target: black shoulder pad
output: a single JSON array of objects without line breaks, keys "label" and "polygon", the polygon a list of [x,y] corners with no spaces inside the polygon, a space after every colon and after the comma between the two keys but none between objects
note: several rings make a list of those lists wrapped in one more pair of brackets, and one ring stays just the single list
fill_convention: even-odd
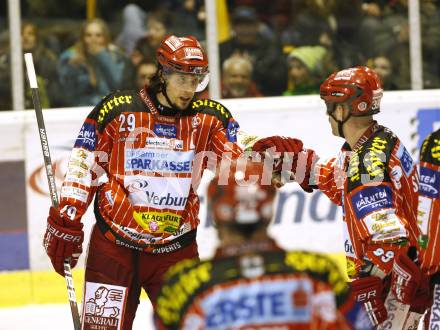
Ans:
[{"label": "black shoulder pad", "polygon": [[381,128],[374,132],[370,138],[355,152],[352,155],[349,162],[348,175],[348,192],[352,191],[356,188],[363,185],[365,181],[372,182],[378,181],[391,182],[387,169],[391,157],[391,153],[397,141],[397,137],[389,130],[385,128]]},{"label": "black shoulder pad", "polygon": [[89,117],[97,121],[98,131],[102,132],[107,124],[122,112],[131,112],[146,111],[145,108],[136,91],[128,90],[123,91],[116,91],[111,93],[102,99],[95,107],[90,114]]},{"label": "black shoulder pad", "polygon": [[285,253],[285,264],[291,268],[294,272],[305,272],[315,279],[330,284],[336,296],[338,306],[348,298],[348,287],[342,272],[335,262],[325,254],[302,251],[291,251]]},{"label": "black shoulder pad", "polygon": [[227,128],[230,118],[232,118],[232,115],[228,109],[221,104],[215,101],[208,99],[202,100],[196,100],[192,102],[192,109],[193,109],[200,113],[208,114],[214,116],[221,121],[224,128]]},{"label": "black shoulder pad", "polygon": [[420,154],[420,161],[425,162],[432,163],[430,164],[440,165],[440,129],[430,134],[423,142]]}]

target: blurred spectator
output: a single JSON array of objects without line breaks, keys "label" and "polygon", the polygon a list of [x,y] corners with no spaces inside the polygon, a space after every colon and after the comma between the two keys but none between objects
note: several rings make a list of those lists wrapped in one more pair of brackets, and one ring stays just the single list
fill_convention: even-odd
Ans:
[{"label": "blurred spectator", "polygon": [[[53,100],[55,100],[57,92],[59,93],[58,79],[56,70],[57,62],[56,56],[48,49],[44,45],[39,37],[36,25],[28,22],[23,22],[21,32],[21,40],[23,53],[30,52],[33,54],[33,59],[37,77],[37,82],[39,89],[40,102],[43,109],[51,107],[47,85],[50,84],[53,94]],[[0,75],[2,79],[0,81],[0,110],[13,110],[12,101],[11,78],[11,68],[9,40],[4,40],[0,48]],[[25,84],[25,92],[24,105],[25,109],[33,109],[32,95],[31,90],[28,85],[25,71],[23,71],[23,76]]]},{"label": "blurred spectator", "polygon": [[[222,71],[221,98],[235,98],[258,97],[263,97],[262,93],[257,88],[255,83],[252,79],[253,66],[249,58],[245,56],[238,55],[234,55],[223,62]],[[209,91],[206,89],[196,97],[203,99],[209,98]]]},{"label": "blurred spectator", "polygon": [[367,62],[368,66],[375,70],[382,80],[384,90],[388,91],[392,90],[396,90],[399,88],[394,81],[395,71],[394,73],[393,64],[388,56],[384,55],[378,55],[372,59]]},{"label": "blurred spectator", "polygon": [[[58,62],[57,56],[51,50],[46,47],[41,39],[36,25],[29,22],[23,22],[21,32],[22,40],[22,45],[23,53],[29,52],[33,54],[33,58],[36,72],[42,79],[46,88],[48,100],[47,101],[47,107],[57,107],[61,105],[60,88],[58,74],[57,70]],[[29,107],[32,108],[32,102]],[[39,86],[41,92],[41,87]]]},{"label": "blurred spectator", "polygon": [[234,98],[255,97],[259,97],[263,96],[257,88],[255,83],[252,79],[253,67],[249,58],[235,55],[229,58],[223,63],[222,74],[222,98]]},{"label": "blurred spectator", "polygon": [[292,18],[290,23],[281,36],[281,40],[283,47],[288,51],[295,47],[301,46],[320,45],[326,47],[331,47],[334,34],[337,24],[334,14],[335,4],[335,0],[319,1],[321,0],[296,0],[294,5],[291,9],[291,14]]},{"label": "blurred spectator", "polygon": [[203,1],[197,0],[182,0],[180,6],[173,12],[174,20],[173,29],[184,35],[193,35],[199,40],[205,39],[205,22],[203,18],[203,13],[200,12],[204,10]]},{"label": "blurred spectator", "polygon": [[119,49],[111,43],[109,31],[106,23],[100,19],[93,19],[86,22],[81,31],[79,41],[72,47],[61,53],[59,69],[60,80],[65,99],[64,106],[81,106],[97,104],[103,96],[107,95],[111,91],[120,88],[124,67],[126,66],[127,60]]},{"label": "blurred spectator", "polygon": [[167,12],[163,10],[158,10],[148,16],[147,29],[146,36],[138,40],[132,53],[131,54],[131,62],[136,66],[143,60],[155,61],[155,53],[161,42],[170,31],[172,26],[172,16]]},{"label": "blurred spectator", "polygon": [[285,80],[281,78],[285,76],[284,72],[286,67],[279,43],[275,39],[271,39],[268,35],[260,30],[260,23],[254,9],[250,7],[238,7],[233,12],[232,19],[234,36],[229,40],[220,44],[220,59],[222,63],[228,58],[234,54],[238,54],[248,56],[251,60],[254,69],[253,74],[253,79],[256,83],[260,91],[265,95],[280,95],[285,86]]},{"label": "blurred spectator", "polygon": [[145,23],[147,16],[145,12],[141,8],[135,4],[127,4],[123,10],[122,18],[123,22],[122,30],[116,39],[116,44],[124,50],[127,56],[131,54],[135,46],[137,41],[141,38],[145,36],[146,32]]},{"label": "blurred spectator", "polygon": [[288,56],[288,89],[282,94],[285,96],[311,94],[319,94],[319,90],[320,84],[323,78],[327,73],[328,69],[328,65],[326,62],[327,50],[321,46],[302,46],[294,49]]},{"label": "blurred spectator", "polygon": [[157,70],[157,66],[154,62],[142,61],[136,68],[136,85],[137,89],[140,89],[146,86],[149,86],[151,79],[155,74]]}]

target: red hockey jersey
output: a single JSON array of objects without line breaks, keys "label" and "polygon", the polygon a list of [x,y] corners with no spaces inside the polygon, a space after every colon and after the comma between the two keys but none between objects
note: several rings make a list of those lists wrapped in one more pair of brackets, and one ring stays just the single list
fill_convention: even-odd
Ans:
[{"label": "red hockey jersey", "polygon": [[440,129],[430,135],[424,142],[421,149],[420,158],[420,187],[418,213],[418,219],[421,229],[423,237],[422,244],[423,249],[422,256],[422,268],[427,274],[432,274],[440,270],[440,201],[439,193],[440,185]]},{"label": "red hockey jersey", "polygon": [[409,241],[410,245],[418,246],[419,231],[417,224],[418,175],[415,164],[409,153],[397,137],[388,129],[374,123],[365,133],[351,151],[348,142],[344,145],[338,157],[317,165],[315,173],[318,186],[334,203],[343,206],[345,251],[347,256],[347,265],[349,277],[356,277],[359,270],[365,261],[372,262],[387,274],[391,269],[395,253]]},{"label": "red hockey jersey", "polygon": [[238,125],[228,110],[219,103],[211,100],[198,100],[193,102],[189,109],[182,111],[164,107],[152,96],[142,89],[139,93],[132,91],[118,91],[107,96],[91,112],[83,124],[71,154],[65,179],[61,189],[60,211],[78,222],[95,196],[94,210],[98,225],[107,237],[119,245],[154,253],[171,252],[194,240],[198,223],[199,200],[195,192],[204,169],[210,162],[214,165],[224,157],[237,158],[242,151],[235,142]]}]

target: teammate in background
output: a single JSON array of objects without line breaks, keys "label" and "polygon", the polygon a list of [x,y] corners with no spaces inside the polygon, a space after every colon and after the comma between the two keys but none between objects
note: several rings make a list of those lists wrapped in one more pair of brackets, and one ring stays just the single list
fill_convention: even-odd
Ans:
[{"label": "teammate in background", "polygon": [[[293,177],[307,191],[318,188],[329,197],[331,201],[343,207],[345,240],[348,274],[352,279],[351,285],[357,300],[363,303],[373,325],[384,324],[392,324],[397,329],[405,320],[409,306],[403,306],[401,316],[397,317],[396,307],[391,306],[396,300],[390,294],[385,306],[383,297],[387,296],[390,276],[395,258],[398,254],[413,267],[410,269],[419,275],[420,270],[406,254],[410,247],[418,248],[419,229],[417,225],[418,175],[415,164],[407,150],[395,134],[387,128],[378,124],[372,117],[380,111],[380,102],[383,94],[381,80],[374,71],[366,67],[354,67],[334,73],[323,82],[320,88],[320,94],[326,105],[332,131],[334,135],[344,138],[345,142],[339,156],[326,161],[318,160],[313,151],[298,153],[298,142],[292,139],[274,136],[258,141],[252,149],[262,152],[271,147],[276,147],[277,152],[288,152],[287,156],[292,156],[286,166],[278,170],[288,170],[296,173]],[[414,296],[418,282],[405,283],[408,287],[399,287],[406,292],[411,291],[411,295],[406,294],[400,301],[406,304],[418,302],[418,297]],[[402,298],[401,291],[397,298]],[[387,310],[390,315],[387,320]]]},{"label": "teammate in background", "polygon": [[429,321],[429,329],[440,328],[439,307],[440,309],[440,251],[438,244],[440,225],[440,199],[439,195],[440,185],[440,129],[439,129],[426,138],[422,145],[420,153],[420,189],[419,194],[418,217],[419,225],[421,229],[423,237],[422,246],[422,262],[421,266],[425,273],[431,276],[431,296],[427,291],[427,296],[432,299],[431,313],[430,317],[425,317],[425,321]]},{"label": "teammate in background", "polygon": [[165,276],[165,281],[157,301],[158,329],[204,330],[215,329],[311,329],[348,329],[343,317],[338,308],[346,302],[348,295],[348,287],[341,272],[333,261],[324,255],[300,251],[288,252],[281,249],[267,234],[267,228],[273,215],[274,202],[276,191],[272,185],[264,185],[264,166],[262,162],[254,162],[241,156],[236,162],[222,162],[218,173],[208,186],[208,207],[217,226],[220,243],[212,260],[200,262],[196,259],[183,261],[172,267]]},{"label": "teammate in background", "polygon": [[[83,329],[95,329],[108,325],[116,329],[131,329],[142,287],[155,307],[163,275],[170,266],[186,258],[197,258],[196,230],[199,223],[199,200],[196,193],[198,179],[206,166],[206,159],[195,159],[196,155],[207,153],[217,161],[226,153],[233,159],[243,152],[235,142],[238,125],[225,107],[215,101],[194,99],[195,92],[203,89],[208,81],[208,62],[205,52],[194,37],[178,37],[171,35],[164,39],[157,51],[158,70],[149,86],[138,91],[116,91],[103,98],[86,118],[73,148],[61,192],[59,209],[50,209],[44,241],[44,246],[56,272],[64,276],[63,260],[70,258],[70,265],[74,267],[81,252],[84,234],[81,219],[93,199],[96,222],[91,234],[86,262],[84,300],[82,317]],[[97,310],[112,311],[106,316],[99,314]],[[93,301],[101,301],[98,309]],[[100,298],[105,291],[105,299]]]}]

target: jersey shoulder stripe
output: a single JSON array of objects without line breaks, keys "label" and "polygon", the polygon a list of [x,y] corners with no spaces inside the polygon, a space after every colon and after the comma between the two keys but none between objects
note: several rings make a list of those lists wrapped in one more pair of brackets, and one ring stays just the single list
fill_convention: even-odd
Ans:
[{"label": "jersey shoulder stripe", "polygon": [[219,120],[222,124],[224,128],[228,128],[229,123],[233,117],[230,111],[224,106],[220,103],[216,101],[208,99],[204,99],[202,100],[196,100],[192,102],[191,108],[199,113],[203,114],[207,114],[213,116]]},{"label": "jersey shoulder stripe", "polygon": [[106,125],[110,122],[121,113],[126,111],[133,112],[149,112],[149,111],[140,98],[137,92],[133,90],[125,90],[119,91],[120,90],[113,92],[103,98],[95,107],[89,115],[88,118],[94,119],[97,123],[97,128],[99,132],[104,131]]}]

